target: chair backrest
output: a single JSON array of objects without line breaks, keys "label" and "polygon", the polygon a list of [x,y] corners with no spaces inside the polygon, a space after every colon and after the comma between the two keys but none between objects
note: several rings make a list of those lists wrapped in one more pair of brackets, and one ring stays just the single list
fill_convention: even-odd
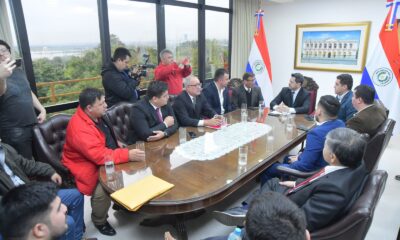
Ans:
[{"label": "chair backrest", "polygon": [[66,131],[68,123],[72,115],[63,114],[59,114],[51,117],[43,123],[36,125],[33,129],[33,142],[36,160],[48,163],[60,174],[69,172],[65,167],[63,167],[60,161],[65,140]]},{"label": "chair backrest", "polygon": [[315,111],[316,105],[317,94],[317,90],[312,90],[314,91],[309,91],[310,97],[310,103],[309,108],[308,115],[313,115]]},{"label": "chair backrest", "polygon": [[372,221],[375,209],[384,190],[386,181],[388,175],[386,171],[380,170],[375,170],[370,173],[364,185],[362,192],[349,211],[342,219],[331,225],[311,233],[311,239],[316,240],[328,239],[333,240],[346,240],[351,239],[353,240],[364,239],[367,233]]},{"label": "chair backrest", "polygon": [[386,121],[379,127],[378,131],[369,141],[365,149],[363,157],[365,164],[366,168],[370,171],[375,170],[377,167],[380,159],[383,153],[386,148],[389,141],[392,135],[392,134],[396,121],[392,119],[386,119]]},{"label": "chair backrest", "polygon": [[302,86],[305,89],[310,92],[310,105],[308,113],[308,115],[313,115],[315,111],[317,95],[317,92],[319,88],[319,85],[310,77],[304,76],[304,80]]},{"label": "chair backrest", "polygon": [[130,121],[130,117],[134,103],[120,102],[107,110],[105,116],[110,124],[111,124],[118,140],[123,142],[124,144],[128,144],[128,145],[133,143],[132,141],[133,129]]}]

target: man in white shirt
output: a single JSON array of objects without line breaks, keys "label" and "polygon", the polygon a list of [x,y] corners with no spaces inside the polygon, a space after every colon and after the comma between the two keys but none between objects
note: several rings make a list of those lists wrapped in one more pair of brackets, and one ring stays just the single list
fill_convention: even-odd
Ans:
[{"label": "man in white shirt", "polygon": [[221,115],[229,112],[234,110],[234,108],[231,104],[229,98],[228,89],[226,88],[228,83],[229,77],[228,72],[224,69],[217,69],[214,76],[214,82],[209,84],[204,90],[203,92],[208,102],[213,109],[216,113]]}]

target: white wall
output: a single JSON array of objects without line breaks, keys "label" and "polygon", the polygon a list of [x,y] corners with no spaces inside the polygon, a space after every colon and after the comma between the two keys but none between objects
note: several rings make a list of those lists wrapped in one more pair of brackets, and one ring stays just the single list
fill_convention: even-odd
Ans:
[{"label": "white wall", "polygon": [[[295,36],[297,24],[328,23],[355,22],[362,21],[371,21],[371,28],[368,47],[367,62],[377,42],[379,32],[387,13],[385,5],[386,0],[296,0],[293,2],[278,4],[265,1],[262,7],[265,12],[264,17],[264,23],[272,67],[272,73],[274,94],[278,94],[281,88],[288,85],[288,81],[292,72],[299,72],[316,80],[320,88],[318,93],[318,97],[329,94],[334,94],[333,86],[337,76],[343,72],[317,71],[294,69]],[[357,73],[349,73],[353,76],[354,82],[353,86],[359,85],[361,78],[361,74]]]}]

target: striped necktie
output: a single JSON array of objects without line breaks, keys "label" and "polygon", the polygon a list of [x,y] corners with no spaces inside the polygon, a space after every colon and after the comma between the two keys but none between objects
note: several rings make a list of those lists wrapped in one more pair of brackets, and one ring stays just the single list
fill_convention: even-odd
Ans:
[{"label": "striped necktie", "polygon": [[323,175],[324,175],[325,171],[325,170],[323,167],[320,171],[310,177],[299,183],[299,184],[294,187],[290,189],[289,190],[286,194],[287,195],[306,185],[312,181]]}]

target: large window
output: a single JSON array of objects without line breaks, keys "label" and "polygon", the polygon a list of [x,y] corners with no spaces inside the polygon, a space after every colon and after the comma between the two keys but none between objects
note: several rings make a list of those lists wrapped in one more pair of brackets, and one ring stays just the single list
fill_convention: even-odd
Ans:
[{"label": "large window", "polygon": [[206,79],[212,78],[216,69],[221,68],[228,70],[229,66],[228,52],[229,50],[229,14],[222,12],[218,12],[207,10],[206,13],[206,63]]},{"label": "large window", "polygon": [[102,88],[101,81],[99,77],[101,69],[101,54],[96,0],[59,0],[55,1],[31,0],[22,0],[22,2],[33,64],[39,99],[44,105],[48,105],[72,101],[77,99],[78,95],[82,89],[88,86]]},{"label": "large window", "polygon": [[[121,0],[109,1],[108,8],[109,15],[110,35],[112,55],[116,47],[125,47],[129,49],[132,55],[131,62],[132,66],[144,65],[145,61],[148,59],[147,65],[151,64],[156,65],[158,60],[157,51],[157,37],[156,14],[156,6],[155,4]],[[149,81],[154,79],[154,69],[148,68],[142,71],[143,75],[147,75],[142,77],[141,82],[141,87],[143,88],[147,87]]]},{"label": "large window", "polygon": [[206,0],[205,3],[207,5],[219,7],[225,8],[229,8],[229,0]]},{"label": "large window", "polygon": [[192,73],[198,76],[198,17],[198,13],[197,9],[187,8],[172,6],[166,6],[165,8],[166,44],[167,48],[173,51],[175,58],[177,62],[181,62],[183,58],[188,57],[192,66]]},{"label": "large window", "polygon": [[8,1],[0,0],[0,39],[7,42],[11,47],[11,51],[13,59],[18,58],[20,58],[20,54],[18,46],[14,28],[14,24],[11,16],[10,7]]}]

